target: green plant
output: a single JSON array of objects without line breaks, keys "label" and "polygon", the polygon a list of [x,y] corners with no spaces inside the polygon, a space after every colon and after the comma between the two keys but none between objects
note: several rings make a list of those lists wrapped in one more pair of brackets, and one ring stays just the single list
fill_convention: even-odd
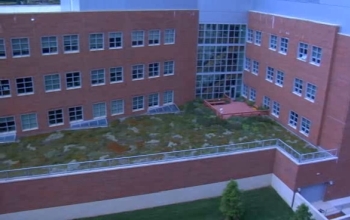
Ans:
[{"label": "green plant", "polygon": [[268,110],[270,108],[263,106],[258,106],[258,108],[256,109],[261,110]]},{"label": "green plant", "polygon": [[298,206],[297,209],[294,214],[292,218],[290,219],[293,220],[315,220],[312,218],[312,214],[309,211],[308,205],[307,207],[305,204],[302,204]]},{"label": "green plant", "polygon": [[226,187],[223,193],[221,200],[220,206],[220,210],[223,214],[225,216],[226,220],[237,220],[242,219],[243,215],[244,215],[244,211],[242,199],[242,192],[243,191],[239,190],[237,182],[233,180],[231,180]]},{"label": "green plant", "polygon": [[241,102],[245,102],[246,100],[246,98],[242,96],[237,97],[235,100]]},{"label": "green plant", "polygon": [[247,100],[246,103],[248,106],[253,107],[255,104],[255,102],[253,101]]}]

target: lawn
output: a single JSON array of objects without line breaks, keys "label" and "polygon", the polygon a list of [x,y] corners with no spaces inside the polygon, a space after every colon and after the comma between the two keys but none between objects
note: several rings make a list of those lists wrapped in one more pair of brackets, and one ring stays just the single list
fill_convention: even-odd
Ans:
[{"label": "lawn", "polygon": [[94,160],[153,153],[164,152],[213,146],[277,138],[281,139],[298,151],[304,153],[316,151],[312,147],[268,118],[264,117],[253,117],[249,118],[235,117],[228,120],[223,120],[216,117],[211,110],[205,108],[201,102],[197,101],[186,104],[180,108],[184,111],[180,114],[172,114],[152,116],[147,115],[117,120],[111,122],[109,127],[105,128],[82,130],[68,130],[22,138],[18,143],[0,144],[0,170],[56,164],[68,163],[80,161]]},{"label": "lawn", "polygon": [[[209,199],[161,207],[149,209],[103,216],[90,218],[88,220],[149,220],[163,219],[170,220],[224,220],[219,210],[220,198]],[[243,198],[246,214],[242,220],[289,220],[293,213],[290,208],[279,196],[272,188],[269,187],[250,191],[245,191],[243,194]]]}]

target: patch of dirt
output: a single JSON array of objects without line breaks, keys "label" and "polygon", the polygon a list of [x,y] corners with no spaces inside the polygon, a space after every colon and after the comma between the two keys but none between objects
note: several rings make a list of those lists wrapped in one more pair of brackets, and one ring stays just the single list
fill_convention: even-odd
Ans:
[{"label": "patch of dirt", "polygon": [[119,154],[124,153],[130,150],[130,148],[126,146],[124,146],[114,142],[110,142],[109,144],[108,142],[107,148],[112,151]]}]

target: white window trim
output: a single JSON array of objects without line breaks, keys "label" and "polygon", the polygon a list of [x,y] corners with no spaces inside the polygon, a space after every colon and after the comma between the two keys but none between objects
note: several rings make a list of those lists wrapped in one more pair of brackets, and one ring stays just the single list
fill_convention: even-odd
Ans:
[{"label": "white window trim", "polygon": [[265,80],[271,83],[275,83],[273,81],[275,78],[275,70],[273,67],[273,79],[272,80],[268,78],[268,71],[269,73],[268,68],[267,66],[266,73]]},{"label": "white window trim", "polygon": [[293,81],[292,93],[300,97],[304,96],[303,95],[304,87],[304,81],[302,81],[302,85],[303,87],[301,93],[297,93],[294,88],[295,88],[295,79],[299,79],[300,78],[295,78]]},{"label": "white window trim", "polygon": [[9,87],[10,95],[8,95],[0,96],[0,99],[5,98],[13,97],[12,96],[11,84],[11,80],[7,79],[3,79],[6,80],[10,81],[9,82]]},{"label": "white window trim", "polygon": [[[15,78],[16,92],[18,97],[19,96],[24,96],[31,95],[35,94],[35,89],[34,85],[35,87],[34,82],[34,77],[30,76],[26,76],[26,77]],[[32,78],[33,90],[33,92],[20,94],[18,92],[17,83],[17,79],[26,78],[30,78],[28,77]]]},{"label": "white window trim", "polygon": [[[278,102],[270,100],[271,101],[272,101],[271,105],[272,103],[271,114],[271,115],[277,118],[279,118],[279,115],[275,114],[274,111],[274,103],[277,103],[279,106],[280,109],[280,104]],[[279,108],[279,112],[280,114],[280,110]]]},{"label": "white window trim", "polygon": [[[71,90],[78,89],[82,88],[82,75],[80,71],[75,72],[73,71],[74,72],[69,72],[65,73],[65,82],[66,90]],[[70,73],[79,73],[79,76],[80,86],[68,87],[67,78],[67,74]]]},{"label": "white window trim", "polygon": [[[47,122],[49,127],[55,127],[64,125],[64,120],[65,122],[64,115],[64,109],[52,109],[47,111],[48,115],[48,121]],[[52,111],[56,111],[57,110],[62,110],[62,118],[63,122],[61,123],[50,125],[49,120],[49,112]]]},{"label": "white window trim", "polygon": [[148,106],[148,110],[149,109],[155,108],[160,106],[160,97],[159,93],[158,93],[153,93],[149,94],[147,98],[148,98],[148,105],[149,103],[149,96],[151,95],[155,95],[156,94],[157,96],[158,104],[153,106]]},{"label": "white window trim", "polygon": [[[273,51],[276,51],[277,49],[278,41],[278,37],[276,35],[270,34],[269,41],[269,49]],[[275,36],[276,38],[276,48],[272,48],[271,45],[272,36]]]},{"label": "white window trim", "polygon": [[[150,63],[147,65],[148,69],[148,77],[149,79],[156,78],[160,77],[161,73],[161,66],[160,62],[156,62],[154,63]],[[158,75],[154,76],[149,76],[149,65],[151,64],[158,64]]]},{"label": "white window trim", "polygon": [[297,124],[295,127],[294,125],[290,123],[291,115],[292,112],[296,114],[297,114],[297,113],[293,111],[289,111],[288,120],[288,125],[294,129],[297,129],[299,118],[299,114],[297,119],[297,121],[298,119]]},{"label": "white window trim", "polygon": [[[71,34],[69,35],[63,35],[62,38],[62,44],[63,48],[62,49],[64,54],[70,54],[79,53],[81,48],[80,47],[80,35],[78,34]],[[64,43],[64,37],[67,36],[71,36],[74,35],[78,36],[78,50],[72,51],[65,51],[64,46],[65,48]]]},{"label": "white window trim", "polygon": [[[61,75],[58,73],[54,73],[50,74],[47,74],[43,76],[44,87],[45,93],[49,93],[54,92],[62,91]],[[45,80],[45,76],[49,76],[47,75],[58,75],[59,77],[60,87],[59,89],[47,90],[46,90],[45,86],[46,88]]]},{"label": "white window trim", "polygon": [[277,70],[276,72],[275,85],[279,87],[283,88],[283,84],[280,84],[278,82],[278,74],[279,72],[283,73],[283,82],[284,84],[284,72]]},{"label": "white window trim", "polygon": [[[123,83],[124,81],[124,68],[121,66],[118,66],[114,67],[109,68],[109,80],[110,84],[114,84]],[[122,80],[120,81],[111,81],[110,79],[111,75],[110,77],[111,73],[111,68],[116,68],[120,67],[121,67],[122,71]],[[105,83],[107,81],[105,78]]]},{"label": "white window trim", "polygon": [[[133,104],[133,98],[132,101],[132,112],[134,112],[143,111],[145,108],[145,96],[141,96],[143,97],[143,106],[142,104],[143,107],[139,109],[135,109],[134,111],[133,106],[134,102]],[[142,97],[140,96],[135,96],[135,98],[138,97]]]},{"label": "white window trim", "polygon": [[[131,31],[131,46],[132,48],[143,47],[145,46],[145,31],[143,30],[135,30]],[[132,45],[133,39],[133,32],[135,31],[142,31],[143,33],[143,41],[142,45]]]},{"label": "white window trim", "polygon": [[[161,45],[161,34],[162,36],[161,32],[162,34],[161,30],[157,29],[151,29],[153,30],[149,30],[148,33],[148,46],[157,46]],[[159,43],[157,44],[150,44],[149,42],[150,38],[149,40],[150,32],[152,31],[158,31],[159,33]]]},{"label": "white window trim", "polygon": [[[57,55],[59,52],[58,37],[54,35],[52,36],[43,36],[40,38],[41,42],[40,41],[41,45],[41,52],[42,56],[44,56]],[[57,51],[58,52],[49,53],[45,53],[45,55],[42,51],[43,47],[42,46],[42,38],[45,37],[56,37]]]},{"label": "white window trim", "polygon": [[[84,109],[82,105],[81,106],[77,106],[69,107],[67,108],[68,112],[68,120],[70,124],[75,124],[73,123],[84,121]],[[82,111],[82,119],[71,121],[70,122],[69,113],[69,109],[72,108],[78,108],[76,107],[81,107]]]},{"label": "white window trim", "polygon": [[[174,104],[174,90],[168,90],[164,92],[163,95],[163,106]],[[172,96],[171,100],[173,101],[165,103],[164,100],[165,92],[171,92]]]},{"label": "white window trim", "polygon": [[[135,64],[137,65],[132,65],[131,69],[132,73],[131,75],[132,81],[137,81],[146,79],[145,78],[145,71],[146,73],[145,69],[145,65],[143,64]],[[142,65],[143,67],[143,76],[144,77],[140,78],[133,79],[133,66],[137,66],[138,65]]]},{"label": "white window trim", "polygon": [[[299,132],[304,135],[304,136],[309,137],[311,128],[311,122],[310,120],[304,117],[301,117],[301,120]],[[303,131],[302,130],[302,123],[303,119],[308,120],[310,123],[310,125],[309,134]]]},{"label": "white window trim", "polygon": [[[252,29],[250,29],[247,27],[247,31],[246,34],[247,32],[246,36],[247,34],[246,38],[246,42],[251,43],[253,43],[254,39],[254,30]],[[252,38],[253,39],[249,40],[249,31],[251,30],[252,32]]]},{"label": "white window trim", "polygon": [[111,116],[115,116],[125,114],[125,103],[123,99],[119,99],[115,100],[112,100],[111,103],[110,107],[111,105],[111,109],[112,107],[112,105],[113,101],[120,101],[121,100],[123,103],[123,111],[119,113],[112,113],[112,110],[111,111]]},{"label": "white window trim", "polygon": [[[21,37],[17,38],[12,38],[10,39],[11,45],[12,54],[12,58],[19,58],[30,57],[31,55],[31,48],[30,41],[29,37]],[[28,47],[29,53],[28,55],[24,55],[14,56],[13,53],[12,39],[21,39],[24,38],[28,39]]]},{"label": "white window trim", "polygon": [[[105,69],[103,69],[104,73],[103,71],[104,79],[104,83],[91,84],[93,83],[91,82],[90,82],[92,87],[101,86],[106,85],[106,73]],[[91,78],[90,79],[92,82],[92,72],[94,71],[103,70],[101,69],[93,69],[95,70],[91,70],[90,75]]]},{"label": "white window trim", "polygon": [[[21,126],[23,132],[31,131],[39,129],[38,117],[37,113],[27,113],[25,114],[21,114],[20,116],[20,120],[21,124],[22,128]],[[36,116],[36,122],[37,126],[35,128],[23,129],[22,120],[22,115],[28,115],[30,114],[35,114]]]},{"label": "white window trim", "polygon": [[0,38],[1,39],[2,39],[4,44],[4,48],[5,56],[4,57],[0,57],[0,59],[7,59],[7,54],[8,56],[6,48],[6,43],[4,38]]},{"label": "white window trim", "polygon": [[[106,102],[99,102],[97,103],[93,103],[92,106],[93,107],[92,111],[93,115],[93,119],[99,119],[106,118],[108,113],[107,110],[107,106]],[[105,115],[103,116],[99,116],[95,117],[94,114],[94,105],[96,104],[103,104],[104,106],[105,111]]]},{"label": "white window trim", "polygon": [[[296,56],[297,60],[305,62],[307,62],[309,58],[309,56],[310,50],[309,52],[310,45],[304,42],[300,42],[298,43],[297,58]],[[301,43],[307,45],[307,51],[308,53],[306,54],[306,58],[304,59],[300,57],[299,58],[300,49],[300,45]]]},{"label": "white window trim", "polygon": [[[100,51],[105,50],[105,37],[104,33],[90,33],[89,36],[89,50],[92,51]],[[102,43],[102,48],[92,49],[90,49],[91,44],[90,40],[91,40],[90,38],[92,34],[102,34],[102,38],[103,42]]]},{"label": "white window trim", "polygon": [[[312,61],[313,55],[313,51],[314,47],[321,48],[319,49],[324,50],[322,48],[314,45],[311,45],[311,51],[309,52],[311,52],[309,57],[310,61],[309,62],[310,64],[318,67],[321,66],[321,63],[320,64],[316,63]],[[320,63],[322,59],[322,55],[321,53],[320,61]]]},{"label": "white window trim", "polygon": [[[169,29],[165,29],[164,32],[164,45],[171,45],[175,44],[176,38],[176,32],[175,28],[171,28]],[[174,30],[174,38],[173,42],[170,43],[166,43],[165,41],[166,37],[165,36],[166,30]]]},{"label": "white window trim", "polygon": [[[175,61],[173,60],[167,60],[169,61],[164,61],[163,66],[163,74],[162,75],[166,77],[168,76],[172,76],[175,75]],[[164,74],[165,67],[165,63],[167,62],[172,62],[173,64],[173,72],[170,74]]]},{"label": "white window trim", "polygon": [[[287,55],[288,51],[289,47],[289,38],[283,37],[281,37],[280,40],[279,49],[278,53],[283,55]],[[287,52],[285,52],[281,50],[282,46],[282,41],[283,39],[287,39],[288,43],[287,44],[287,49],[286,47],[287,51]]]},{"label": "white window trim", "polygon": [[[262,38],[262,31],[255,31],[254,36],[254,44],[258,46],[261,46]],[[257,43],[257,33],[260,33],[260,43]]]}]

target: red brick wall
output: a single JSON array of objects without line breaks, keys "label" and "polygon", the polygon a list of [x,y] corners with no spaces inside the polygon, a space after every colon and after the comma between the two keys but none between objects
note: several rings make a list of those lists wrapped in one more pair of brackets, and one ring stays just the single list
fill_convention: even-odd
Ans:
[{"label": "red brick wall", "polygon": [[[244,78],[244,83],[257,90],[257,103],[261,104],[264,96],[269,96],[271,100],[279,102],[281,106],[280,113],[278,120],[292,131],[316,145],[318,144],[323,111],[328,86],[327,82],[330,75],[330,70],[335,39],[338,29],[336,26],[332,26],[301,20],[287,18],[254,12],[250,12],[248,28],[262,32],[262,42],[261,47],[248,42],[246,56],[260,63],[259,72],[258,76],[245,71]],[[297,59],[298,46],[300,41],[309,44],[308,57],[310,59],[311,51],[310,45],[321,47],[323,51],[321,63],[319,67]],[[276,51],[269,50],[269,40],[270,34],[278,36],[279,40],[283,37],[289,38],[288,55],[283,55]],[[284,86],[282,88],[265,80],[267,65],[285,73]],[[304,98],[306,89],[306,82],[317,85],[317,93],[315,103],[308,101]],[[312,125],[309,138],[299,133],[301,117],[305,117],[311,121]],[[294,78],[299,78],[304,81],[303,92],[303,98],[292,93],[294,82]],[[288,126],[289,112],[292,110],[299,114],[298,129],[296,130]]]},{"label": "red brick wall", "polygon": [[[176,104],[182,104],[193,99],[195,94],[196,53],[198,25],[198,11],[166,11],[132,12],[93,12],[9,15],[0,15],[1,24],[0,37],[5,39],[8,58],[0,61],[0,79],[11,79],[12,98],[0,99],[0,116],[16,116],[16,122],[18,135],[30,135],[36,133],[55,130],[69,127],[68,114],[67,108],[82,105],[84,109],[84,120],[92,119],[92,104],[99,102],[107,102],[107,114],[110,119],[110,101],[117,99],[125,99],[125,115],[132,115],[132,97],[138,95],[147,95],[156,92],[160,92],[160,101],[162,101],[162,93],[167,90],[174,90]],[[174,45],[149,46],[135,48],[131,48],[131,31],[136,30],[145,30],[145,43],[148,37],[147,30],[158,29],[162,30],[162,41],[164,30],[173,27],[176,31],[176,41]],[[147,65],[145,80],[131,81],[131,66],[137,64],[148,64],[154,62],[162,63],[169,60],[175,60],[175,76],[162,76],[162,67],[160,77],[147,80]],[[26,58],[12,58],[10,40],[14,37],[28,37],[30,41],[31,56]],[[54,34],[58,37],[59,55],[41,56],[40,37]],[[15,78],[27,76],[34,77],[35,94],[26,96],[16,96]],[[62,47],[62,37],[67,34],[80,34],[80,52],[75,54],[63,54]],[[38,112],[39,130],[21,133],[20,114]],[[62,91],[58,92],[45,93],[44,89],[43,76],[50,73],[60,73]],[[47,110],[64,108],[65,126],[49,128],[47,120]],[[65,90],[65,73],[71,71],[82,71],[82,89]],[[123,49],[111,50],[106,49],[107,45],[107,34],[114,31],[122,31],[124,35],[124,42]],[[89,51],[89,34],[103,32],[105,36],[105,51]],[[90,70],[105,67],[107,83],[103,86],[92,87],[90,81]],[[108,69],[116,66],[124,66],[124,83],[109,84]],[[147,106],[147,97],[145,97],[145,106]],[[35,21],[30,20],[35,17]]]},{"label": "red brick wall", "polygon": [[238,154],[236,155],[191,161],[148,166],[110,171],[51,178],[5,183],[0,184],[0,214],[28,210],[59,206],[125,197],[187,187],[195,186],[248,177],[272,173],[275,154],[275,150],[268,150],[250,153]]}]

